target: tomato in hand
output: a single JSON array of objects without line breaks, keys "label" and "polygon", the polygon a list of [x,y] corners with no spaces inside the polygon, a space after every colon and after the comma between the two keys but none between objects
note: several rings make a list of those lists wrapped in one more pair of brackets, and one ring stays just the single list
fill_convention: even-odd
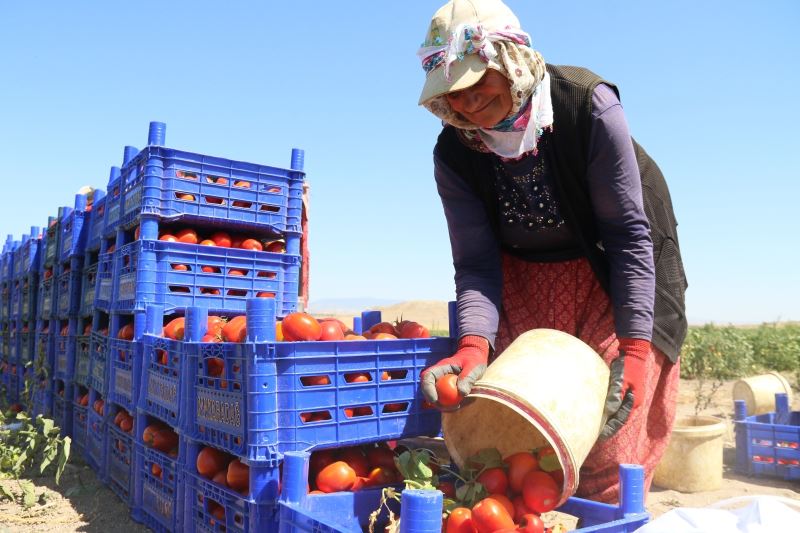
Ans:
[{"label": "tomato in hand", "polygon": [[504,463],[508,464],[508,474],[509,486],[514,493],[518,493],[522,491],[523,483],[525,476],[531,471],[538,469],[538,462],[535,456],[529,452],[519,452],[509,456],[504,459]]},{"label": "tomato in hand", "polygon": [[508,487],[508,479],[503,468],[498,467],[496,468],[490,468],[485,470],[478,476],[477,481],[482,484],[489,494],[504,494]]},{"label": "tomato in hand", "polygon": [[472,510],[472,518],[473,524],[479,533],[493,533],[496,531],[506,529],[514,529],[515,525],[507,510],[503,504],[492,498],[485,498],[476,504]]},{"label": "tomato in hand", "polygon": [[436,388],[438,396],[438,404],[444,407],[453,407],[459,405],[459,404],[463,398],[457,388],[457,376],[454,374],[448,374],[436,380]]},{"label": "tomato in hand", "polygon": [[559,490],[555,482],[551,476],[544,472],[540,471],[531,471],[525,477],[523,483],[523,489],[522,493],[526,506],[533,511],[540,514],[554,510],[558,502]]},{"label": "tomato in hand", "polygon": [[316,483],[319,490],[326,493],[330,493],[350,490],[356,481],[356,473],[345,461],[336,461],[326,466],[317,474]]},{"label": "tomato in hand", "polygon": [[285,340],[290,341],[318,341],[322,333],[321,327],[318,321],[308,313],[296,312],[287,315],[282,321],[282,332]]},{"label": "tomato in hand", "polygon": [[472,512],[470,509],[463,507],[457,507],[451,511],[446,523],[445,529],[445,533],[474,533],[476,530],[473,524],[472,517]]}]

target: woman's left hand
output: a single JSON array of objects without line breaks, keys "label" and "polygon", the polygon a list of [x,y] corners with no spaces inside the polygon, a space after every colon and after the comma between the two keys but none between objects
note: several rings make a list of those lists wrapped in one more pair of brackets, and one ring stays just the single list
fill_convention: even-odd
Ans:
[{"label": "woman's left hand", "polygon": [[646,358],[650,356],[651,344],[648,340],[637,339],[619,338],[619,356],[610,364],[610,373],[609,386],[604,409],[604,424],[599,437],[603,441],[615,435],[629,418],[632,412],[641,405],[644,395],[644,383],[646,363]]}]

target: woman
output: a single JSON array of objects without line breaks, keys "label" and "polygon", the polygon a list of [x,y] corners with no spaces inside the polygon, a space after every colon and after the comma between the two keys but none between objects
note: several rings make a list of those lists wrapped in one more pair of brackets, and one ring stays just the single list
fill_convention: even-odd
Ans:
[{"label": "woman", "polygon": [[419,54],[427,77],[419,102],[446,123],[434,150],[435,177],[449,229],[455,272],[459,333],[458,351],[423,372],[423,392],[430,401],[436,402],[435,380],[449,373],[459,374],[458,389],[465,396],[485,369],[490,357],[503,351],[519,334],[534,328],[554,328],[576,336],[596,350],[612,368],[605,410],[607,421],[600,438],[582,467],[578,495],[600,501],[617,501],[619,463],[643,464],[648,490],[655,467],[664,452],[674,418],[679,374],[677,357],[686,332],[684,308],[685,281],[669,194],[658,167],[630,137],[616,88],[586,69],[546,65],[513,13],[500,0],[454,0],[437,10]]}]

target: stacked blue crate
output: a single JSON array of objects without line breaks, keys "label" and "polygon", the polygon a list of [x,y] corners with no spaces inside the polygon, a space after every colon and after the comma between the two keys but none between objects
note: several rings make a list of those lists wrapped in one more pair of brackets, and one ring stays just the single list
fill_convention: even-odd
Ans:
[{"label": "stacked blue crate", "polygon": [[748,416],[745,402],[741,400],[735,401],[736,463],[737,472],[752,476],[781,478],[787,480],[800,480],[800,412],[790,410],[789,399],[787,393],[775,393],[775,411],[770,413]]},{"label": "stacked blue crate", "polygon": [[15,253],[20,245],[20,241],[14,241],[13,237],[9,235],[3,250],[2,272],[0,272],[3,287],[0,302],[0,321],[3,333],[2,363],[0,363],[0,369],[2,381],[1,385],[8,403],[17,403],[19,399],[19,387],[17,357],[17,329],[18,325],[13,303],[15,291],[14,286],[14,264]]}]

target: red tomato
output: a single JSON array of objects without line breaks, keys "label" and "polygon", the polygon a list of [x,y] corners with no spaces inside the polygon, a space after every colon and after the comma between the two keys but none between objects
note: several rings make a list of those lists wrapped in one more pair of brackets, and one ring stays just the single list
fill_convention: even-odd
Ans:
[{"label": "red tomato", "polygon": [[445,529],[445,533],[475,533],[476,529],[473,524],[472,517],[472,512],[470,509],[462,507],[457,507],[451,511],[446,523]]},{"label": "red tomato", "polygon": [[178,446],[178,436],[170,427],[165,427],[158,430],[153,434],[153,448],[160,451],[167,453]]},{"label": "red tomato", "polygon": [[207,273],[219,273],[219,271],[218,267],[208,266],[202,266],[201,268],[202,272]]},{"label": "red tomato", "polygon": [[389,322],[381,322],[369,328],[369,332],[373,334],[383,333],[387,333],[396,336],[394,337],[399,337],[399,333],[395,327]]},{"label": "red tomato", "polygon": [[444,407],[451,407],[456,406],[461,402],[462,397],[457,388],[457,376],[454,374],[448,374],[437,380],[436,384],[436,388],[438,396],[438,403]]},{"label": "red tomato", "polygon": [[245,240],[241,243],[240,248],[247,250],[263,251],[263,247],[261,243],[254,239],[250,238]]},{"label": "red tomato", "polygon": [[517,531],[525,533],[544,533],[545,529],[544,524],[540,517],[535,514],[532,513],[526,514],[520,519]]},{"label": "red tomato", "polygon": [[350,490],[356,481],[356,473],[345,461],[336,461],[323,468],[318,474],[316,478],[316,482],[318,489],[326,493],[330,493]]},{"label": "red tomato", "polygon": [[191,244],[198,244],[199,240],[197,232],[194,229],[188,228],[178,231],[175,235],[179,242]]},{"label": "red tomato", "polygon": [[221,485],[222,486],[226,487],[228,486],[227,479],[227,472],[226,470],[222,470],[218,472],[217,473],[212,479],[213,482]]},{"label": "red tomato", "polygon": [[508,466],[508,474],[509,486],[514,493],[521,493],[524,479],[528,472],[538,469],[538,462],[535,456],[529,452],[519,452],[505,458],[504,461]]},{"label": "red tomato", "polygon": [[236,187],[246,188],[250,188],[251,186],[250,182],[242,180],[235,180],[233,184],[235,188]]},{"label": "red tomato", "polygon": [[245,341],[247,336],[246,323],[246,316],[243,315],[232,318],[222,329],[222,337],[225,342],[236,342],[240,343]]},{"label": "red tomato", "polygon": [[348,383],[358,383],[369,382],[371,381],[371,377],[369,373],[359,372],[361,373],[353,373],[345,374],[345,381]]},{"label": "red tomato", "polygon": [[217,247],[216,242],[210,239],[205,239],[199,242],[199,244],[202,246],[210,246]]},{"label": "red tomato", "polygon": [[305,386],[321,386],[330,384],[330,378],[326,375],[317,375],[315,376],[305,376],[301,377],[301,383]]},{"label": "red tomato", "polygon": [[514,505],[510,499],[504,494],[500,493],[490,493],[488,497],[496,500],[503,505],[503,506],[513,519],[515,509]]},{"label": "red tomato", "polygon": [[137,226],[134,233],[134,240],[138,240],[140,239],[141,227],[142,226]]},{"label": "red tomato", "polygon": [[371,470],[365,484],[370,487],[377,486],[385,486],[394,483],[397,479],[397,474],[395,468],[376,467]]},{"label": "red tomato", "polygon": [[178,317],[173,319],[164,326],[163,331],[163,336],[173,340],[183,340],[185,335],[185,317]]},{"label": "red tomato", "polygon": [[370,468],[366,457],[360,449],[354,447],[339,449],[338,459],[347,463],[355,472],[357,476],[364,477],[368,477],[370,474]]},{"label": "red tomato", "polygon": [[235,458],[228,466],[226,479],[228,487],[242,494],[247,494],[249,491],[249,466],[241,462],[240,458]]},{"label": "red tomato", "polygon": [[321,327],[318,321],[308,313],[296,312],[288,314],[282,321],[282,332],[285,340],[290,341],[318,341],[322,333]]},{"label": "red tomato", "polygon": [[327,449],[325,450],[319,450],[312,453],[310,458],[309,469],[310,474],[314,476],[327,466],[335,461],[335,451]]},{"label": "red tomato", "polygon": [[196,468],[198,473],[202,476],[211,479],[219,472],[225,469],[229,459],[224,452],[212,447],[204,447],[198,454],[196,461]]},{"label": "red tomato", "polygon": [[514,515],[513,515],[515,522],[519,522],[522,517],[527,514],[531,514],[531,510],[525,505],[524,499],[522,495],[517,495],[512,501],[514,508]]},{"label": "red tomato", "polygon": [[366,453],[367,460],[371,468],[382,467],[392,469],[396,468],[394,460],[395,456],[393,451],[387,447],[383,446],[376,446],[368,449]]},{"label": "red tomato", "polygon": [[225,325],[225,321],[221,317],[212,315],[207,317],[207,334],[214,335],[214,336],[221,335],[222,329]]},{"label": "red tomato", "polygon": [[208,371],[209,376],[216,377],[222,376],[225,368],[224,359],[217,357],[212,357],[207,359],[207,363]]},{"label": "red tomato", "polygon": [[125,415],[120,422],[119,427],[123,432],[128,433],[132,432],[133,428],[133,418],[129,414],[125,413]]},{"label": "red tomato", "polygon": [[245,272],[240,269],[229,269],[228,274],[230,276],[244,276]]},{"label": "red tomato", "polygon": [[275,253],[285,253],[286,250],[284,241],[272,241],[267,244],[265,251]]},{"label": "red tomato", "polygon": [[456,498],[456,491],[455,484],[451,481],[443,481],[439,483],[438,489],[443,493],[444,497],[455,500]]},{"label": "red tomato", "polygon": [[134,337],[134,330],[132,324],[126,324],[118,331],[117,338],[123,340],[131,341]]},{"label": "red tomato", "polygon": [[188,271],[189,269],[188,265],[182,264],[173,264],[171,269],[178,271]]},{"label": "red tomato", "polygon": [[400,334],[399,337],[404,339],[423,338],[429,338],[430,334],[427,328],[416,322],[410,321],[406,321],[399,329]]},{"label": "red tomato", "polygon": [[559,490],[553,478],[546,473],[541,471],[531,471],[524,478],[522,494],[527,507],[533,511],[540,514],[553,510],[558,502]]},{"label": "red tomato", "polygon": [[[178,240],[176,236],[169,234],[164,234],[158,239],[161,241],[174,242],[178,242]],[[107,250],[107,253],[110,253],[111,249]]]},{"label": "red tomato", "polygon": [[483,485],[489,494],[504,494],[508,487],[508,479],[503,468],[498,467],[496,468],[489,468],[482,472],[480,476],[478,476],[477,481]]},{"label": "red tomato", "polygon": [[221,231],[215,233],[211,235],[210,239],[215,242],[218,247],[231,247],[232,242],[231,237],[228,233]]},{"label": "red tomato", "polygon": [[275,297],[275,293],[271,292],[261,291],[256,294],[256,297],[261,298],[273,298]]},{"label": "red tomato", "polygon": [[473,524],[479,533],[491,533],[505,529],[514,529],[515,525],[507,510],[503,504],[492,498],[485,498],[476,504],[472,510],[472,516]]}]

